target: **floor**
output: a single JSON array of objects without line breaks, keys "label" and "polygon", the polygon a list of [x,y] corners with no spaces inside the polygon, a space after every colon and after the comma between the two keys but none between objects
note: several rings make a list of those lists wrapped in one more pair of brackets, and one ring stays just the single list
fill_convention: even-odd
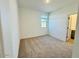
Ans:
[{"label": "floor", "polygon": [[65,42],[58,40],[57,39],[52,37],[48,35],[44,35],[46,36],[42,36],[33,38],[25,39],[21,40],[20,44],[19,55],[18,57],[21,58],[71,58],[72,54],[72,46],[69,45]]},{"label": "floor", "polygon": [[68,39],[67,42],[69,45],[73,45],[74,43],[74,39]]}]

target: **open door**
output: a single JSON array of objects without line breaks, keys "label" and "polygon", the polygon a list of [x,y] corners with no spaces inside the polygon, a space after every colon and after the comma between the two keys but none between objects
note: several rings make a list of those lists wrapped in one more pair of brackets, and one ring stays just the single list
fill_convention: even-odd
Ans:
[{"label": "open door", "polygon": [[67,33],[67,40],[70,39],[71,31],[71,16],[68,17],[68,22]]},{"label": "open door", "polygon": [[67,42],[73,43],[75,38],[76,25],[77,21],[77,14],[73,14],[75,15],[71,15],[68,17],[68,21],[67,34]]}]

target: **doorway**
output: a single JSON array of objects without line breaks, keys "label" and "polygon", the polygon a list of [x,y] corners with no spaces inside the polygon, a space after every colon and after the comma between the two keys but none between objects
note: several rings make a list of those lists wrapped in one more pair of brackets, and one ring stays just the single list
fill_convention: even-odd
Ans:
[{"label": "doorway", "polygon": [[77,18],[77,14],[72,14],[74,15],[70,15],[68,18],[68,22],[67,33],[67,42],[71,44],[73,44],[75,39],[75,34],[76,28]]}]

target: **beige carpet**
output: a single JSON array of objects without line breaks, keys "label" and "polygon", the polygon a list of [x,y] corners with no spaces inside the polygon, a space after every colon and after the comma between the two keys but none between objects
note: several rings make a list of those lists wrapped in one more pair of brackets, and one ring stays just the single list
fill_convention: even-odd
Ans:
[{"label": "beige carpet", "polygon": [[22,58],[71,58],[72,56],[72,46],[67,45],[67,43],[56,39],[48,35],[43,36],[38,37],[34,38],[26,39],[21,40],[19,52],[19,56],[17,57]]}]

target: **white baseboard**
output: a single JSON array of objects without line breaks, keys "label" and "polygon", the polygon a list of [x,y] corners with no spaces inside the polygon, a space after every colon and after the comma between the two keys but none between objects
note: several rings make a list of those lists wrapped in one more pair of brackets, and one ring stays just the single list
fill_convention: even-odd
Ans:
[{"label": "white baseboard", "polygon": [[37,37],[47,35],[49,34],[44,34],[42,35],[38,35],[34,36],[26,37],[21,38],[20,40],[25,39]]},{"label": "white baseboard", "polygon": [[58,40],[66,42],[65,41],[67,40],[62,40],[58,38],[53,36],[54,35],[49,34],[50,36]]}]

